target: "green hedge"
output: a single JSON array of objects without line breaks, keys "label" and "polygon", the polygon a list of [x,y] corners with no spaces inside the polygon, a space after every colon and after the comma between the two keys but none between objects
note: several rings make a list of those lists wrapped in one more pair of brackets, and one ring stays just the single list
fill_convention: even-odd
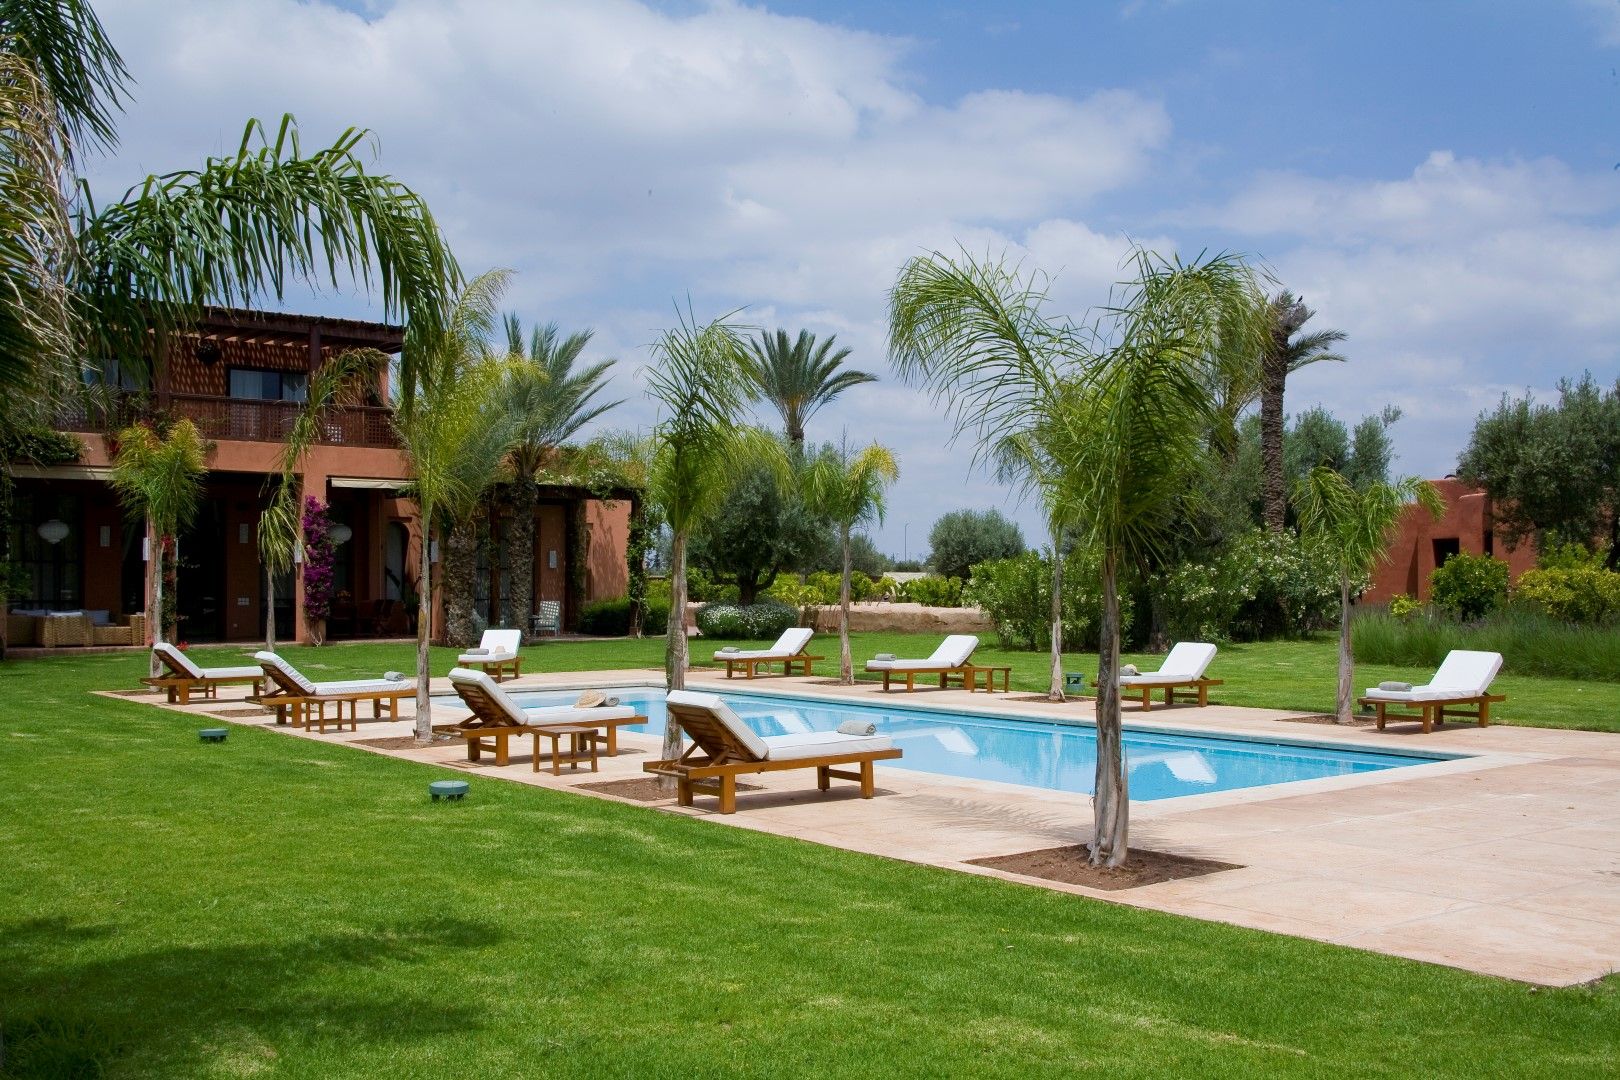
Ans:
[{"label": "green hedge", "polygon": [[[626,597],[588,603],[581,609],[580,628],[582,633],[595,636],[620,637],[628,635],[631,607],[630,600]],[[668,599],[648,599],[643,620],[643,633],[650,636],[662,635],[667,631],[670,608]]]}]

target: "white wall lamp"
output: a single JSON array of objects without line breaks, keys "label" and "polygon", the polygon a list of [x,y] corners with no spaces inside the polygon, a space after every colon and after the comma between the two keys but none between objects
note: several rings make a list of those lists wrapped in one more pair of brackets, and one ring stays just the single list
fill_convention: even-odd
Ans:
[{"label": "white wall lamp", "polygon": [[330,532],[330,537],[334,545],[342,545],[348,542],[353,537],[353,532],[351,528],[345,524],[339,523],[334,525]]},{"label": "white wall lamp", "polygon": [[53,518],[39,525],[37,529],[38,535],[48,543],[54,546],[66,538],[70,532],[69,526],[59,519]]}]

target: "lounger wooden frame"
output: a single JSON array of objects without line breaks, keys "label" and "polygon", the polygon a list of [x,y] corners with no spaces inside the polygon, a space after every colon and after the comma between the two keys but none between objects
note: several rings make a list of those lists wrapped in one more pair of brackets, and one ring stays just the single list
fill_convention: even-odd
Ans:
[{"label": "lounger wooden frame", "polygon": [[276,685],[272,692],[248,697],[247,701],[275,710],[277,725],[291,723],[306,730],[314,723],[323,735],[327,721],[326,705],[337,705],[334,721],[341,732],[344,721],[343,704],[349,704],[348,722],[351,730],[357,731],[357,706],[362,701],[372,702],[372,719],[382,719],[382,709],[386,702],[389,720],[398,720],[398,701],[416,696],[415,686],[394,690],[360,691],[321,695],[310,694],[270,664],[262,664],[264,676]]},{"label": "lounger wooden frame", "polygon": [[196,677],[174,668],[171,660],[159,653],[160,657],[172,673],[164,676],[147,677],[140,680],[143,684],[166,691],[168,704],[189,705],[193,693],[204,699],[217,699],[218,686],[251,684],[252,694],[257,695],[263,692],[265,677],[261,674],[256,676]]},{"label": "lounger wooden frame", "polygon": [[[1360,705],[1373,705],[1376,709],[1376,728],[1383,731],[1387,719],[1420,721],[1424,734],[1431,733],[1436,722],[1443,725],[1448,709],[1453,710],[1451,716],[1460,719],[1474,719],[1479,727],[1489,727],[1489,708],[1491,704],[1506,701],[1506,695],[1487,694],[1421,701],[1392,701],[1378,698],[1362,697],[1357,700]],[[1390,707],[1418,708],[1419,711],[1389,711]],[[1466,711],[1463,707],[1472,705],[1474,711]]]},{"label": "lounger wooden frame", "polygon": [[464,657],[458,659],[458,666],[481,669],[498,683],[503,681],[503,672],[508,672],[513,679],[521,676],[522,655],[520,653],[513,656],[494,659],[468,659]]},{"label": "lounger wooden frame", "polygon": [[882,670],[884,692],[889,692],[891,688],[891,680],[905,676],[906,692],[915,692],[915,678],[920,675],[938,675],[940,689],[948,688],[952,678],[965,687],[969,685],[970,674],[975,671],[975,666],[969,663],[947,667],[903,670],[887,669]]},{"label": "lounger wooden frame", "polygon": [[[560,720],[552,724],[536,723],[516,724],[480,684],[452,682],[454,689],[474,715],[457,724],[437,729],[467,740],[468,762],[479,762],[485,749],[494,752],[496,767],[508,766],[510,759],[510,741],[513,737],[534,736],[533,768],[538,771],[541,760],[539,741],[542,736],[550,738],[555,728],[592,728],[605,730],[605,751],[608,756],[616,756],[618,727],[648,723],[648,717],[644,716]],[[556,743],[553,739],[553,773],[557,772]]]},{"label": "lounger wooden frame", "polygon": [[718,656],[726,665],[726,678],[731,679],[735,669],[743,669],[745,678],[754,679],[758,666],[781,662],[784,666],[783,676],[792,676],[795,664],[801,668],[801,674],[808,677],[813,674],[812,663],[826,659],[822,656],[802,653],[790,656],[746,657],[732,657]]},{"label": "lounger wooden frame", "polygon": [[1225,680],[1218,679],[1198,678],[1146,683],[1140,682],[1121,686],[1121,698],[1140,696],[1142,711],[1150,711],[1152,707],[1152,692],[1163,689],[1165,706],[1176,704],[1178,699],[1189,702],[1195,700],[1198,707],[1207,707],[1209,687],[1223,685]]},{"label": "lounger wooden frame", "polygon": [[[901,748],[842,753],[777,761],[757,758],[710,710],[671,702],[667,706],[669,718],[680,725],[692,742],[679,759],[644,762],[643,772],[676,778],[679,805],[692,807],[695,794],[715,795],[719,801],[718,812],[729,815],[736,811],[736,778],[741,775],[811,768],[816,768],[818,790],[827,791],[833,778],[858,781],[862,799],[871,799],[875,793],[874,762],[901,758]],[[838,768],[847,765],[859,765],[857,773]]]}]

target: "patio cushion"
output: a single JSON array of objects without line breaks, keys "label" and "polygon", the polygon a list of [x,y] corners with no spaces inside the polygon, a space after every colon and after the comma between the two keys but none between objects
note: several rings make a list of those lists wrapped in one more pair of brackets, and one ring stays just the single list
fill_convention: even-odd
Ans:
[{"label": "patio cushion", "polygon": [[170,643],[162,642],[155,642],[153,646],[153,652],[171,660],[175,666],[191,677],[200,679],[205,677],[202,669],[196,665],[180,650]]},{"label": "patio cushion", "polygon": [[1367,689],[1365,696],[1370,699],[1397,702],[1416,702],[1475,697],[1486,694],[1504,662],[1500,653],[1469,650],[1452,650],[1428,684],[1413,687],[1411,691],[1389,691],[1375,687]]},{"label": "patio cushion", "polygon": [[1218,649],[1214,644],[1194,642],[1178,642],[1167,655],[1157,672],[1120,676],[1121,685],[1138,685],[1171,681],[1193,681],[1202,678],[1216,655]]},{"label": "patio cushion", "polygon": [[242,678],[263,675],[262,668],[255,666],[239,666],[235,667],[213,667],[200,669],[204,678],[214,679],[225,679]]},{"label": "patio cushion", "polygon": [[565,705],[528,708],[522,710],[527,723],[533,725],[554,725],[576,723],[588,725],[594,721],[634,718],[637,714],[632,706],[580,707]]},{"label": "patio cushion", "polygon": [[874,671],[933,671],[960,667],[968,662],[980,641],[975,635],[949,635],[927,659],[868,660],[865,670]]},{"label": "patio cushion", "polygon": [[850,735],[835,731],[765,737],[766,759],[774,761],[793,760],[850,753],[862,753],[889,749],[893,743],[887,737]]},{"label": "patio cushion", "polygon": [[493,654],[515,655],[522,645],[522,631],[518,629],[489,629],[483,632],[479,645]]},{"label": "patio cushion", "polygon": [[481,689],[496,705],[511,723],[520,725],[528,723],[523,709],[486,672],[462,667],[452,668],[448,676],[452,683],[475,686]]},{"label": "patio cushion", "polygon": [[795,627],[787,629],[772,646],[763,650],[721,650],[715,654],[716,659],[744,659],[787,658],[796,656],[805,650],[814,633],[812,628]]},{"label": "patio cushion", "polygon": [[754,759],[763,760],[767,757],[768,749],[766,742],[759,736],[716,694],[684,691],[669,691],[666,697],[668,702],[709,711],[721,725],[727,728],[737,742],[743,746]]},{"label": "patio cushion", "polygon": [[306,678],[295,668],[273,652],[261,651],[254,653],[254,658],[265,666],[272,667],[307,695],[315,695],[319,693],[315,684]]},{"label": "patio cushion", "polygon": [[383,693],[412,689],[415,685],[414,680],[401,680],[371,679],[316,683],[312,692],[313,696],[334,696],[348,694]]}]

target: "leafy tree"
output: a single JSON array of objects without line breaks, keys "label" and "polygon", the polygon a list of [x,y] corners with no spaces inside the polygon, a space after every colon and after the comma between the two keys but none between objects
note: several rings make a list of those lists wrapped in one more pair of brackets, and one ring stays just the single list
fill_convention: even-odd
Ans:
[{"label": "leafy tree", "polygon": [[[157,570],[149,623],[155,627],[154,640],[170,641],[175,628],[167,623],[164,588],[170,565],[178,566],[178,534],[194,520],[201,501],[210,449],[190,420],[181,418],[160,433],[144,423],[131,426],[117,433],[117,449],[109,482],[133,520],[144,518],[155,541]],[[156,674],[157,660],[152,658],[152,674]]]},{"label": "leafy tree", "polygon": [[1012,557],[1025,550],[1025,542],[1017,525],[1004,517],[997,510],[979,511],[965,509],[947,513],[938,518],[929,532],[930,554],[927,561],[929,568],[942,576],[968,579],[972,566],[982,561]]},{"label": "leafy tree", "polygon": [[803,330],[791,341],[786,330],[779,329],[773,334],[762,333],[749,343],[744,359],[744,369],[755,398],[769,402],[780,413],[786,435],[794,452],[802,450],[805,437],[805,425],[818,410],[854,386],[875,381],[877,376],[862,371],[841,369],[851,350],[847,348],[835,348],[835,335],[818,344],[814,335]]},{"label": "leafy tree", "polygon": [[508,543],[511,561],[510,588],[507,605],[511,620],[527,637],[534,608],[535,533],[534,514],[539,494],[537,476],[547,457],[584,427],[623,401],[597,402],[615,360],[608,359],[579,368],[581,354],[594,334],[588,329],[562,337],[555,322],[535,328],[526,340],[516,315],[505,316],[506,348],[511,361],[502,382],[500,409],[513,420],[517,440],[510,453],[512,517]]},{"label": "leafy tree", "polygon": [[690,564],[708,571],[716,582],[737,584],[740,605],[753,604],[758,593],[770,587],[782,571],[801,568],[824,547],[830,530],[826,518],[811,512],[798,491],[784,481],[769,461],[740,462],[725,498],[693,533],[688,554]]},{"label": "leafy tree", "polygon": [[456,580],[456,572],[467,574],[468,558],[451,559],[451,541],[464,548],[467,521],[494,477],[515,433],[512,421],[500,407],[499,392],[506,366],[488,345],[496,326],[499,301],[510,273],[494,269],[472,280],[457,299],[444,325],[420,334],[406,333],[405,354],[410,359],[415,388],[410,407],[396,410],[393,420],[411,477],[410,492],[417,505],[421,524],[417,658],[416,739],[422,743],[432,741],[429,648],[432,603],[432,545],[436,533],[447,537],[443,586],[448,625],[454,596],[471,594],[471,581]]},{"label": "leafy tree", "polygon": [[1375,566],[1388,557],[1391,533],[1413,502],[1438,519],[1444,512],[1444,501],[1430,482],[1408,477],[1394,484],[1375,482],[1359,488],[1333,469],[1321,466],[1314,468],[1294,492],[1304,534],[1321,539],[1338,560],[1340,583],[1340,631],[1336,723],[1349,723],[1351,717],[1353,670],[1351,623],[1352,582],[1369,574]]},{"label": "leafy tree", "polygon": [[840,683],[853,686],[854,679],[849,637],[849,616],[852,564],[851,542],[852,530],[859,525],[881,521],[885,510],[885,489],[899,479],[899,469],[893,453],[877,443],[873,443],[852,454],[846,445],[835,451],[825,451],[808,465],[805,476],[805,498],[813,510],[831,520],[837,528],[842,555],[839,601],[840,611]]},{"label": "leafy tree", "polygon": [[1516,400],[1505,396],[1493,412],[1481,413],[1457,468],[1460,480],[1487,491],[1492,498],[1495,529],[1512,548],[1529,537],[1544,541],[1547,533],[1606,547],[1608,568],[1620,570],[1620,378],[1606,390],[1587,371],[1579,381],[1561,380],[1557,404],[1538,403],[1530,393]]},{"label": "leafy tree", "polygon": [[1301,335],[1304,326],[1316,314],[1299,298],[1286,290],[1267,300],[1265,308],[1267,334],[1264,348],[1260,355],[1258,396],[1260,401],[1263,523],[1275,532],[1284,528],[1286,517],[1286,493],[1284,463],[1284,396],[1288,375],[1314,362],[1345,360],[1331,348],[1346,339],[1345,333],[1338,330],[1323,330]]},{"label": "leafy tree", "polygon": [[874,579],[879,578],[893,568],[893,560],[878,549],[873,540],[866,533],[855,533],[850,537],[849,546],[852,569]]},{"label": "leafy tree", "polygon": [[1044,317],[1045,291],[998,263],[933,254],[907,261],[890,293],[890,352],[902,376],[927,388],[952,417],[957,431],[976,434],[982,460],[1020,432],[1028,432],[1062,481],[1042,488],[1075,499],[1079,537],[1099,551],[1102,600],[1097,697],[1097,765],[1091,862],[1116,867],[1127,858],[1128,792],[1123,753],[1118,674],[1121,630],[1119,580],[1122,570],[1145,559],[1161,546],[1167,525],[1207,455],[1207,433],[1218,417],[1214,387],[1231,381],[1223,365],[1258,354],[1264,339],[1256,277],[1240,259],[1224,256],[1188,264],[1139,251],[1134,260],[1135,275],[1091,329]]}]

